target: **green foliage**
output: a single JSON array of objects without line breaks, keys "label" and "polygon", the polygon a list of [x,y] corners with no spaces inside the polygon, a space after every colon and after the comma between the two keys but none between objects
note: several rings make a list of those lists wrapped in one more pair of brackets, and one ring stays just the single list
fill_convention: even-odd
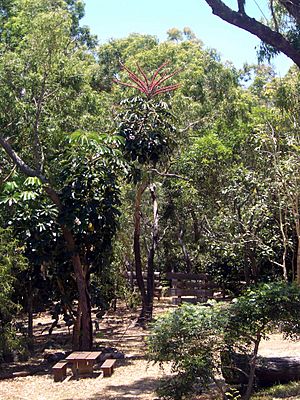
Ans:
[{"label": "green foliage", "polygon": [[174,117],[169,111],[167,103],[160,101],[148,100],[138,97],[121,101],[121,107],[125,110],[119,114],[118,118],[120,122],[117,131],[120,136],[124,138],[124,149],[125,157],[130,161],[138,161],[138,164],[155,165],[170,153],[174,144],[174,138],[175,128],[173,124]]},{"label": "green foliage", "polygon": [[90,265],[92,273],[103,264],[108,263],[111,250],[111,243],[117,227],[117,219],[119,215],[119,195],[118,174],[122,166],[119,153],[109,147],[109,139],[97,137],[96,142],[93,136],[89,135],[88,141],[85,133],[80,136],[80,148],[77,144],[77,134],[71,136],[73,145],[65,148],[64,152],[59,154],[60,162],[63,167],[58,180],[61,186],[61,199],[63,207],[59,214],[58,220],[71,229],[75,235],[78,247]]},{"label": "green foliage", "polygon": [[221,331],[223,323],[222,314],[216,313],[212,308],[208,307],[196,306],[185,304],[174,311],[169,312],[162,317],[158,319],[152,327],[148,342],[148,352],[150,360],[161,364],[165,362],[172,362],[172,370],[177,373],[176,377],[172,377],[170,380],[163,383],[159,393],[165,398],[181,399],[188,394],[207,386],[213,378],[216,371],[218,352],[221,342]]},{"label": "green foliage", "polygon": [[255,400],[267,400],[282,399],[291,398],[298,399],[296,398],[300,396],[300,383],[298,382],[290,382],[290,383],[283,385],[284,384],[276,385],[275,385],[270,388],[265,389],[253,394],[252,399]]},{"label": "green foliage", "polygon": [[249,345],[253,344],[259,335],[265,337],[280,326],[280,328],[287,338],[299,337],[300,333],[300,322],[299,318],[300,306],[300,290],[298,286],[294,284],[287,284],[283,282],[273,282],[266,284],[260,284],[257,288],[249,289],[232,303],[228,309],[229,315],[225,333],[225,341],[229,346],[246,345],[249,352]]},{"label": "green foliage", "polygon": [[[172,377],[170,382],[163,383],[163,389],[161,393],[166,398],[180,399],[192,393],[197,389],[205,387],[216,377],[220,367],[218,355],[225,350],[242,350],[249,354],[257,341],[258,346],[262,337],[267,338],[272,331],[280,326],[286,338],[292,338],[299,337],[300,331],[300,290],[298,286],[287,284],[283,282],[274,282],[269,284],[263,284],[257,287],[253,287],[237,298],[230,304],[211,307],[196,306],[184,304],[179,308],[166,314],[158,319],[153,326],[148,340],[148,350],[150,360],[161,363],[171,362],[173,371],[177,373],[176,378]],[[233,392],[230,398],[239,398]],[[167,392],[172,387],[171,392]]]},{"label": "green foliage", "polygon": [[227,400],[237,400],[241,399],[241,396],[238,390],[234,388],[229,388],[229,390],[225,393],[226,397]]},{"label": "green foliage", "polygon": [[22,344],[21,340],[17,338],[15,331],[12,324],[14,316],[19,309],[19,306],[14,302],[13,298],[16,281],[20,273],[27,268],[27,262],[23,255],[23,250],[12,236],[12,231],[9,229],[4,229],[0,228],[0,362],[10,356],[13,350],[22,350]]}]

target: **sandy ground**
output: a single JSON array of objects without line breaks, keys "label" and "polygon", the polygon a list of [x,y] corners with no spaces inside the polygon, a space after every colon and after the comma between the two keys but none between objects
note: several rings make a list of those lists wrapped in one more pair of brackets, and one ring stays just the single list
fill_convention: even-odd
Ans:
[{"label": "sandy ground", "polygon": [[[39,371],[28,376],[17,376],[13,378],[0,380],[0,400],[85,400],[154,399],[158,379],[171,372],[167,369],[163,370],[158,366],[147,361],[145,355],[147,331],[136,325],[137,312],[128,312],[121,308],[117,313],[108,313],[99,323],[100,328],[95,334],[95,346],[113,347],[126,355],[124,359],[117,360],[115,370],[112,376],[108,378],[103,378],[99,368],[100,364],[95,366],[95,372],[92,377],[75,380],[69,371],[66,381],[55,383],[51,374],[51,364],[45,367],[45,371]],[[44,351],[44,353],[38,352],[35,358],[26,363],[11,363],[2,369],[2,374],[8,373],[8,367],[15,375],[22,374],[29,368],[34,368],[42,363],[45,352],[55,352],[63,350],[70,351],[70,337],[64,323],[54,330],[52,336],[48,335],[48,327],[52,324],[48,314],[43,314],[35,317],[35,332],[36,342],[40,346],[48,340],[63,343],[54,349]],[[160,313],[164,311],[164,306],[160,306],[156,311]]]},{"label": "sandy ground", "polygon": [[300,356],[300,341],[284,340],[281,334],[273,334],[269,340],[262,340],[259,351],[260,355],[265,356],[272,356],[277,357],[284,356],[291,357]]},{"label": "sandy ground", "polygon": [[117,366],[113,375],[108,378],[95,377],[91,378],[82,378],[77,381],[73,380],[65,381],[61,383],[54,383],[53,379],[50,375],[38,376],[33,376],[4,380],[0,382],[0,400],[7,400],[79,400],[94,400],[145,399],[154,399],[155,395],[154,391],[158,377],[164,375],[158,366],[149,365],[145,360],[133,360],[131,361],[123,361],[121,365]]},{"label": "sandy ground", "polygon": [[[73,379],[70,372],[66,381],[59,383],[54,383],[51,373],[51,364],[43,370],[28,376],[17,376],[13,378],[0,380],[0,400],[106,400],[135,399],[152,400],[156,398],[155,389],[159,378],[170,374],[169,368],[161,370],[158,365],[146,362],[145,353],[147,332],[136,325],[136,313],[130,313],[119,310],[118,314],[107,314],[100,324],[100,329],[96,334],[96,346],[109,346],[114,347],[125,354],[125,358],[118,360],[114,374],[108,378],[102,378],[98,365],[95,369],[94,377]],[[261,342],[260,354],[264,356],[293,356],[300,355],[300,341],[296,342],[284,340],[280,334],[273,334],[269,340]],[[39,344],[45,343],[50,337],[46,328],[50,323],[48,315],[40,315],[35,320],[35,333]],[[66,328],[63,324],[54,331],[51,337],[54,341],[59,338],[64,340],[63,350],[68,350],[70,339]],[[14,368],[21,374],[28,369],[28,364],[17,363],[16,365],[9,364],[7,368]],[[41,365],[43,353],[36,354],[35,360],[30,360],[31,366]],[[156,312],[160,313],[170,307],[166,305],[157,307]],[[47,350],[54,352],[63,348],[57,349]]]}]

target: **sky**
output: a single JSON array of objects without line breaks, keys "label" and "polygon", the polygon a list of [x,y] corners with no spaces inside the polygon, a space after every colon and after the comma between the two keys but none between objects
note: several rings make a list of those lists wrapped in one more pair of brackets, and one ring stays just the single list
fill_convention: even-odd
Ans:
[{"label": "sky", "polygon": [[[101,44],[112,38],[120,38],[125,37],[132,33],[150,34],[156,36],[162,41],[166,39],[166,33],[168,29],[175,27],[181,30],[185,27],[191,28],[198,38],[202,40],[206,48],[215,48],[221,56],[222,61],[230,61],[238,68],[242,67],[244,63],[257,63],[256,49],[259,45],[260,41],[253,35],[229,24],[212,14],[211,10],[204,0],[85,0],[85,16],[81,24],[90,26],[92,33],[98,36]],[[257,0],[247,0],[247,14],[258,19],[267,14],[267,9],[262,5],[267,1]],[[279,55],[272,62],[278,75],[283,77],[293,63],[285,55]],[[233,0],[227,0],[226,4],[235,8],[237,2]]]}]

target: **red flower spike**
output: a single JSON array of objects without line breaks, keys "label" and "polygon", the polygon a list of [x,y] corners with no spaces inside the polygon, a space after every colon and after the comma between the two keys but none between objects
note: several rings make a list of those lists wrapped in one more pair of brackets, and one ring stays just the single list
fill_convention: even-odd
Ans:
[{"label": "red flower spike", "polygon": [[[121,66],[128,74],[129,79],[134,83],[128,83],[122,82],[118,79],[114,79],[114,82],[123,85],[123,86],[135,88],[144,94],[149,98],[151,98],[159,94],[168,92],[176,90],[180,85],[178,84],[174,84],[165,86],[161,86],[164,82],[180,72],[182,69],[178,69],[171,73],[160,72],[170,63],[166,62],[156,69],[156,70],[150,79],[147,76],[143,69],[137,64],[138,70],[142,77],[139,76],[124,65]],[[159,75],[160,73],[160,78],[156,79]]]}]

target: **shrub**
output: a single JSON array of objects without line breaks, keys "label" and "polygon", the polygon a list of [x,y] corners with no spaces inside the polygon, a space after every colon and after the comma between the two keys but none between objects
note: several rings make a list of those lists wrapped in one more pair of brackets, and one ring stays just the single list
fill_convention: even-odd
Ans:
[{"label": "shrub", "polygon": [[149,359],[161,364],[165,362],[171,362],[173,371],[177,373],[176,377],[164,382],[160,389],[160,395],[166,399],[181,399],[198,390],[207,387],[210,382],[216,379],[217,374],[220,370],[220,353],[240,351],[247,355],[249,362],[247,369],[247,390],[244,398],[249,399],[253,388],[258,350],[261,339],[266,338],[275,328],[280,327],[286,338],[298,337],[300,333],[300,288],[293,284],[287,284],[283,282],[274,282],[249,289],[241,296],[228,305],[216,305],[210,308],[199,305],[184,305],[172,312],[168,313],[157,320],[153,325],[149,339]]},{"label": "shrub", "polygon": [[222,343],[221,338],[221,327],[220,322],[221,314],[216,313],[214,309],[197,305],[184,304],[174,311],[169,312],[157,320],[152,327],[151,333],[148,339],[148,348],[150,360],[160,363],[167,362],[172,362],[172,371],[177,373],[177,376],[163,382],[158,391],[161,397],[166,398],[181,399],[187,394],[196,392],[206,387],[214,378],[218,364],[218,352]]}]

